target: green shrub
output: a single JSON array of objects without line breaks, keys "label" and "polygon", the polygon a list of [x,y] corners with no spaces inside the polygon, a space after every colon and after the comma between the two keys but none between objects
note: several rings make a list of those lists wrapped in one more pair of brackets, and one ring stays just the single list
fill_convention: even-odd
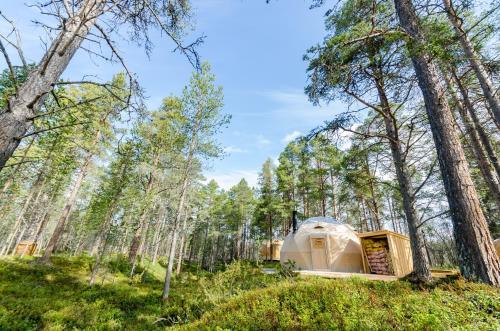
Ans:
[{"label": "green shrub", "polygon": [[203,316],[198,322],[181,327],[186,330],[213,329],[233,329],[236,325],[238,329],[253,330],[271,329],[276,330],[302,329],[321,330],[379,330],[392,329],[415,330],[444,330],[455,329],[478,330],[499,330],[500,295],[498,290],[487,286],[459,281],[450,288],[450,284],[436,285],[430,288],[416,289],[409,282],[386,282],[368,281],[356,278],[348,279],[326,279],[308,278],[295,281],[284,281],[278,286],[248,292],[232,299]]}]

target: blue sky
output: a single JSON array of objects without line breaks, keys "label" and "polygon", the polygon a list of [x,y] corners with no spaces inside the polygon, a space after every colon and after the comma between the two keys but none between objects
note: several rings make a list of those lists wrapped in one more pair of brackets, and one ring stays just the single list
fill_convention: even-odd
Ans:
[{"label": "blue sky", "polygon": [[[218,83],[224,87],[225,103],[224,112],[232,115],[231,125],[220,135],[220,140],[228,155],[223,159],[214,161],[205,172],[206,178],[217,180],[222,187],[228,188],[244,177],[254,186],[262,164],[269,157],[276,159],[287,142],[301,133],[305,133],[347,107],[339,102],[323,108],[313,107],[302,92],[306,82],[306,63],[301,59],[307,48],[321,41],[325,34],[323,20],[324,8],[309,10],[310,1],[300,0],[275,0],[269,5],[263,0],[194,0],[195,26],[192,36],[206,35],[205,43],[198,49],[203,60],[210,62]],[[172,52],[173,44],[157,32],[151,36],[155,46],[149,59],[141,48],[127,41],[126,36],[118,40],[119,48],[132,71],[136,73],[148,97],[147,104],[153,109],[159,106],[163,97],[179,93],[190,77],[192,68],[182,55]],[[30,60],[38,62],[42,53],[40,38],[46,34],[29,21],[40,17],[36,9],[27,8],[22,1],[3,1],[0,8],[8,17],[14,18],[20,30],[26,55]],[[64,74],[64,78],[74,80],[82,79],[85,74],[92,74],[103,80],[109,79],[121,67],[90,58],[85,52],[78,52]],[[0,31],[7,32],[7,26],[4,21],[0,25]],[[6,67],[1,61],[0,68]]]}]

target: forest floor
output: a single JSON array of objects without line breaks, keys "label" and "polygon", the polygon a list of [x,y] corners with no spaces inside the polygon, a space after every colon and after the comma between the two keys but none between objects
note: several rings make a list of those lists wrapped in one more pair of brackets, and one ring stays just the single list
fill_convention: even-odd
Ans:
[{"label": "forest floor", "polygon": [[211,329],[340,329],[372,330],[381,329],[418,329],[447,330],[451,329],[496,330],[500,329],[500,290],[485,285],[470,283],[460,279],[440,280],[423,288],[404,281],[385,282],[364,280],[360,278],[338,279],[323,279],[315,277],[288,277],[282,272],[263,274],[261,267],[251,263],[236,262],[215,273],[210,273],[185,266],[186,270],[173,279],[170,299],[165,304],[160,300],[164,268],[158,264],[148,264],[132,279],[128,278],[129,265],[124,258],[117,257],[108,264],[95,287],[87,286],[93,259],[85,256],[75,257],[54,256],[51,266],[38,265],[33,259],[0,259],[0,330],[62,330],[75,329],[112,330],[116,329],[141,330],[161,329],[170,326],[188,330]]}]

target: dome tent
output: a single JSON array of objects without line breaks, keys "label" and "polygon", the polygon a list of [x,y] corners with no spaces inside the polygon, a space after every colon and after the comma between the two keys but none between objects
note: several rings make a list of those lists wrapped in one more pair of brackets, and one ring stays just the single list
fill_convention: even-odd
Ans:
[{"label": "dome tent", "polygon": [[290,260],[295,262],[296,268],[303,270],[323,270],[327,271],[363,273],[363,266],[361,242],[353,228],[332,218],[326,217],[313,217],[302,222],[295,233],[291,232],[287,235],[282,246],[280,256],[280,260],[282,264]]}]

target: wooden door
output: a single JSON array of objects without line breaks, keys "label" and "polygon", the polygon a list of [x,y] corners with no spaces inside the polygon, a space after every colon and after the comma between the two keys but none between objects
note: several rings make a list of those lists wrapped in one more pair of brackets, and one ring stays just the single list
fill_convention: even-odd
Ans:
[{"label": "wooden door", "polygon": [[311,254],[312,266],[313,270],[328,270],[327,256],[326,251],[326,238],[310,238],[311,242]]}]

